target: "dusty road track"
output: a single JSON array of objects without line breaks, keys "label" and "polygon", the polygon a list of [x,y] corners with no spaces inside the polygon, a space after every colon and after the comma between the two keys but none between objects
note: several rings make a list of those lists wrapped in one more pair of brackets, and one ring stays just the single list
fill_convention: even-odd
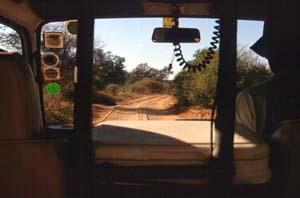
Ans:
[{"label": "dusty road track", "polygon": [[133,101],[126,104],[121,105],[113,109],[113,110],[107,118],[106,120],[148,120],[169,119],[171,120],[176,119],[176,115],[172,114],[173,113],[169,110],[175,105],[176,101],[174,97],[175,96],[167,95],[153,95],[151,96],[146,96]]},{"label": "dusty road track", "polygon": [[94,106],[94,124],[97,125],[107,120],[166,120],[199,119],[210,119],[210,110],[200,110],[195,108],[189,107],[180,107],[176,106],[176,99],[173,95],[163,94],[154,94],[156,95],[142,96],[134,100],[124,102],[116,106],[112,107],[100,107]]}]

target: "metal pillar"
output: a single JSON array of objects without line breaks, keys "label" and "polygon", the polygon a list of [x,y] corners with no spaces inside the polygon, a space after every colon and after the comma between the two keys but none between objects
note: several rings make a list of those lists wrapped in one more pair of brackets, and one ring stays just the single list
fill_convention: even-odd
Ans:
[{"label": "metal pillar", "polygon": [[219,10],[221,21],[220,25],[221,29],[220,36],[220,43],[219,66],[218,74],[217,97],[217,115],[215,124],[216,134],[216,142],[217,148],[215,153],[216,159],[215,167],[218,171],[214,179],[214,184],[217,184],[218,189],[217,196],[220,197],[231,197],[232,183],[232,179],[234,174],[233,159],[233,140],[235,120],[235,110],[236,88],[236,61],[237,23],[235,11],[236,1],[234,0],[229,0],[225,4],[223,0],[219,2],[220,9]]},{"label": "metal pillar", "polygon": [[94,29],[94,18],[87,13],[87,12],[82,11],[83,14],[79,17],[78,24],[77,52],[78,81],[75,85],[75,89],[74,118],[74,124],[75,130],[79,135],[79,158],[80,162],[86,164],[93,161],[94,157],[94,153],[93,148],[91,137],[92,114],[91,110],[92,88],[92,79],[93,51]]}]

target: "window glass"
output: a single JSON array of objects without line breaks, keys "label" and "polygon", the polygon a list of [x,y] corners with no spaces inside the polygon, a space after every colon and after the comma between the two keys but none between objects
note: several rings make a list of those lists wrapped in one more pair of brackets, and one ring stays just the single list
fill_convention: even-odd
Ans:
[{"label": "window glass", "polygon": [[41,66],[43,78],[43,89],[44,105],[46,125],[49,127],[73,127],[74,102],[74,74],[76,62],[76,51],[77,39],[76,35],[71,34],[66,31],[66,22],[56,22],[54,23],[49,23],[43,26],[41,33]]},{"label": "window glass", "polygon": [[16,52],[20,54],[22,54],[22,44],[20,35],[13,29],[10,27],[6,25],[0,23],[0,50],[5,51],[12,52]]},{"label": "window glass", "polygon": [[264,58],[258,55],[253,51],[249,48],[263,35],[263,22],[258,21],[254,21],[240,20],[238,23],[238,35],[237,40],[238,38],[237,55],[237,69],[238,73],[237,86],[237,90],[238,92],[256,84],[267,79],[271,76],[271,73],[267,59]]},{"label": "window glass", "polygon": [[[130,19],[95,19],[95,43],[94,47],[93,118],[94,125],[98,125],[106,121],[119,120],[192,120],[211,119],[211,108],[214,102],[215,90],[217,79],[218,54],[219,50],[217,42],[214,49],[215,53],[204,71],[194,73],[186,72],[174,56],[174,45],[170,43],[152,43],[152,33],[154,28],[163,26],[163,18],[132,18]],[[238,64],[239,78],[238,85],[239,91],[267,78],[269,74],[267,60],[256,55],[249,47],[262,35],[263,27],[263,22],[255,21],[240,21],[238,23]],[[218,24],[215,19],[181,18],[179,22],[179,27],[196,28],[200,30],[201,39],[200,43],[189,43],[181,44],[182,54],[187,63],[198,66],[207,57],[213,42],[217,39],[216,34]]]},{"label": "window glass", "polygon": [[[193,120],[210,119],[211,113],[210,109],[213,105],[217,78],[218,52],[218,43],[215,44],[214,53],[206,69],[200,72],[192,73],[185,71],[178,61],[178,57],[174,57],[174,45],[170,43],[153,43],[152,38],[153,28],[162,27],[162,18],[125,18],[121,19],[95,19],[93,78],[93,124],[97,125],[110,120]],[[74,75],[76,59],[76,35],[66,32],[66,22],[47,23],[42,29],[41,48],[44,96],[47,126],[63,126],[67,127],[73,125],[74,83]],[[269,77],[270,73],[267,60],[256,55],[249,47],[262,35],[263,27],[263,22],[255,21],[247,21],[239,20],[238,25],[238,55],[237,59],[238,75],[238,92]],[[182,55],[189,65],[198,65],[202,63],[212,47],[211,42],[216,40],[216,28],[218,24],[215,19],[183,18],[179,20],[179,27],[196,28],[200,30],[201,39],[200,43],[189,43],[181,44]],[[46,79],[47,75],[55,75],[58,71],[60,75],[58,79]],[[53,68],[46,75],[45,69]],[[63,47],[59,45],[63,42]]]}]

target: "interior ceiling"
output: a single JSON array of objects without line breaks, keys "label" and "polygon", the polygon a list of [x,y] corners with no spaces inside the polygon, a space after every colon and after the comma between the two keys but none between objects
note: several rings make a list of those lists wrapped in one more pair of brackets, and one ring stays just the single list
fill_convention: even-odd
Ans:
[{"label": "interior ceiling", "polygon": [[[82,11],[86,9],[86,13],[94,16],[98,18],[121,17],[136,17],[159,16],[170,16],[174,7],[170,2],[175,3],[179,8],[181,12],[181,16],[192,16],[215,17],[218,15],[218,11],[216,2],[220,2],[223,0],[144,0],[80,0],[29,0],[32,8],[38,15],[47,20],[64,19],[76,18],[80,14],[85,13]],[[238,18],[249,19],[263,19],[266,12],[267,3],[275,2],[270,0],[236,0],[236,4],[238,9]],[[222,12],[222,9],[218,10]]]},{"label": "interior ceiling", "polygon": [[[78,18],[78,16],[90,15],[91,17],[102,18],[134,17],[167,16],[171,16],[175,3],[180,10],[180,17],[218,17],[228,4],[224,4],[225,0],[0,0],[0,9],[1,15],[26,27],[33,30],[44,20],[49,20],[49,21],[73,19]],[[295,0],[231,0],[236,2],[237,16],[240,19],[263,20],[270,7],[280,1],[289,2],[295,2]],[[219,2],[223,2],[223,5],[219,6]]]},{"label": "interior ceiling", "polygon": [[28,30],[35,30],[35,29],[42,20],[38,15],[36,15],[28,5],[29,4],[25,1],[9,0],[0,0],[0,15],[5,18],[18,24],[24,27]]}]

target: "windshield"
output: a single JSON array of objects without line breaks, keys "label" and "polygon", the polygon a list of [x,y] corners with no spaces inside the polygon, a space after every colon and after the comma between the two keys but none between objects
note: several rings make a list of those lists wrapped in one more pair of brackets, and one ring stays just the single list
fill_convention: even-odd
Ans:
[{"label": "windshield", "polygon": [[[163,27],[163,18],[117,18],[115,19],[96,19],[94,28],[93,73],[93,96],[92,100],[93,124],[95,126],[107,121],[120,120],[127,121],[150,120],[206,120],[211,118],[211,108],[214,102],[218,62],[218,42],[213,49],[211,43],[216,35],[216,19],[179,18],[179,28],[197,28],[200,32],[201,41],[197,43],[181,43],[181,55],[189,65],[199,65],[206,59],[210,50],[214,52],[205,70],[193,73],[183,69],[182,61],[176,61],[179,57],[175,56],[173,43],[153,43],[152,34],[155,27]],[[41,40],[42,50],[42,66],[45,78],[46,74],[44,70],[52,67],[47,74],[61,74],[56,78],[44,79],[44,106],[46,114],[46,123],[50,126],[65,126],[72,127],[73,123],[74,85],[76,81],[76,35],[65,30],[67,22],[47,23],[43,28]],[[267,60],[257,55],[248,48],[262,35],[263,27],[263,21],[246,21],[238,20],[238,38],[237,56],[238,79],[237,86],[240,91],[270,77]],[[54,47],[50,45],[62,43],[64,45]],[[50,67],[44,64],[48,60]]]},{"label": "windshield", "polygon": [[[93,110],[94,126],[106,121],[122,120],[206,120],[211,118],[211,108],[214,102],[215,90],[217,78],[218,52],[218,43],[214,49],[214,54],[205,70],[195,73],[190,73],[183,70],[184,65],[181,66],[178,57],[174,56],[174,45],[170,43],[154,43],[151,39],[154,28],[163,26],[163,18],[133,18],[129,19],[95,19],[94,72],[94,91]],[[250,82],[245,80],[245,76],[254,71],[256,67],[266,68],[262,73],[267,73],[267,61],[253,53],[249,48],[262,34],[263,22],[253,21],[238,21],[238,64],[240,74],[244,75],[240,81],[239,91],[263,79],[256,79]],[[186,43],[181,44],[182,55],[186,62],[193,65],[203,62],[211,46],[212,39],[215,35],[217,23],[215,19],[183,18],[179,18],[179,27],[186,28],[195,28],[199,29],[201,37],[200,43]],[[244,68],[252,68],[243,74]],[[267,74],[262,77],[267,78]]]}]

